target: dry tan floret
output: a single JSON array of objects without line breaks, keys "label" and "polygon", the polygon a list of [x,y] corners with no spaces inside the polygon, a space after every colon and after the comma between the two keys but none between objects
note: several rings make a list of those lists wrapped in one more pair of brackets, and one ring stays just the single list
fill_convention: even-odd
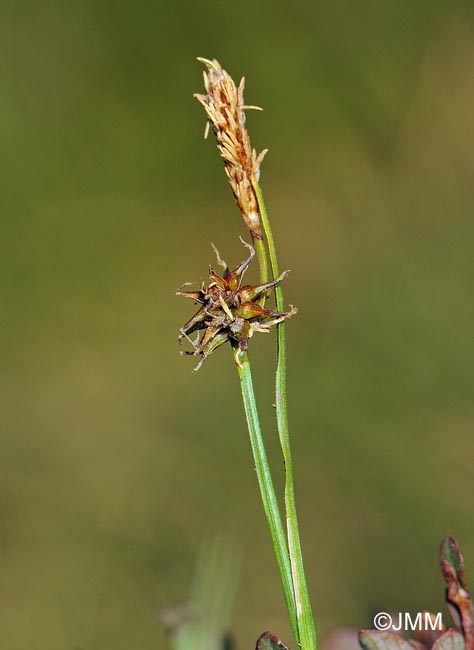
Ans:
[{"label": "dry tan floret", "polygon": [[199,58],[208,68],[203,74],[206,93],[193,95],[203,106],[209,119],[206,128],[206,136],[210,125],[216,137],[217,143],[234,196],[253,239],[263,239],[262,228],[257,199],[254,189],[254,181],[259,179],[261,163],[267,151],[263,150],[258,156],[252,147],[245,124],[245,109],[263,110],[256,106],[245,105],[243,95],[245,81],[243,76],[238,87],[230,76],[221,66],[218,61]]}]

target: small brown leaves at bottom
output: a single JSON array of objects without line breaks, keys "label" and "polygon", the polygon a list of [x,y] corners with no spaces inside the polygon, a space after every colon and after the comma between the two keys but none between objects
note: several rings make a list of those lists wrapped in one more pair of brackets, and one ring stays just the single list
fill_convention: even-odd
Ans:
[{"label": "small brown leaves at bottom", "polygon": [[288,646],[287,646],[275,635],[270,632],[266,631],[258,638],[256,646],[256,650],[289,650]]},{"label": "small brown leaves at bottom", "polygon": [[446,536],[443,540],[440,549],[440,564],[443,575],[449,589],[453,587],[456,592],[461,587],[467,590],[465,571],[465,565],[463,556],[455,539],[451,536]]},{"label": "small brown leaves at bottom", "polygon": [[446,598],[451,613],[455,622],[463,631],[466,650],[474,650],[474,607],[467,586],[466,580],[464,559],[456,540],[450,536],[446,536],[441,545],[439,557],[441,570],[447,586],[446,593]]},{"label": "small brown leaves at bottom", "polygon": [[465,650],[465,645],[463,637],[460,633],[454,630],[450,629],[441,636],[433,645],[432,650]]},{"label": "small brown leaves at bottom", "polygon": [[389,631],[367,630],[361,630],[359,634],[359,641],[363,650],[419,650],[422,645],[414,641],[410,641],[406,639],[401,635],[395,632]]}]

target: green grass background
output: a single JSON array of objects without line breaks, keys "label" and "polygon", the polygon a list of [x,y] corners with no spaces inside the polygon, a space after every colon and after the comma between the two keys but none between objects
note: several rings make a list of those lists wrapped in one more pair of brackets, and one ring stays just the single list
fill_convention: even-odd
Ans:
[{"label": "green grass background", "polygon": [[[447,531],[459,538],[474,582],[473,465],[473,334],[474,14],[471,1],[252,2],[64,0],[2,2],[0,26],[1,249],[0,254],[0,650],[149,650],[165,646],[155,607],[184,601],[201,541],[230,527],[245,546],[232,626],[244,650],[267,628],[289,640],[290,635],[271,547],[262,513],[230,350],[220,349],[196,376],[190,373],[194,361],[178,357],[177,328],[191,315],[192,305],[173,296],[178,284],[203,278],[212,256],[211,239],[232,265],[245,255],[237,236],[245,233],[212,141],[203,142],[204,113],[190,95],[203,87],[197,55],[216,57],[233,76],[247,75],[246,101],[266,109],[247,118],[255,148],[270,148],[261,175],[283,267],[293,269],[285,284],[285,298],[301,310],[288,326],[290,416],[303,544],[317,620],[323,634],[335,625],[369,626],[371,611],[440,611],[444,594],[436,559],[438,543]],[[251,350],[270,456],[281,487],[282,469],[272,412],[273,343],[263,336],[253,338]]]}]

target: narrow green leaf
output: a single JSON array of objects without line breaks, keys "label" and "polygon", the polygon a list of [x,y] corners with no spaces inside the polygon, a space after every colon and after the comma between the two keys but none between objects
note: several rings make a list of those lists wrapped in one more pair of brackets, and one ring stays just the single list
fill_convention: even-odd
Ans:
[{"label": "narrow green leaf", "polygon": [[243,353],[240,358],[240,365],[238,369],[243,400],[247,423],[262,500],[273,544],[287,608],[296,642],[300,639],[297,620],[295,598],[293,587],[289,552],[281,517],[277,498],[274,489],[261,429],[253,385],[250,362],[247,353]]},{"label": "narrow green leaf", "polygon": [[[305,572],[299,533],[294,488],[293,470],[288,419],[286,381],[286,349],[285,322],[277,324],[277,364],[275,388],[275,398],[277,427],[285,465],[285,483],[284,498],[285,502],[288,546],[291,564],[291,573],[297,616],[297,623],[300,646],[302,650],[317,650],[317,637],[309,589]],[[259,184],[255,179],[254,186],[267,243],[273,280],[278,278],[280,274],[275,244],[271,227],[262,192]],[[283,292],[281,284],[276,284],[275,289],[276,308],[280,311],[285,311]]]}]

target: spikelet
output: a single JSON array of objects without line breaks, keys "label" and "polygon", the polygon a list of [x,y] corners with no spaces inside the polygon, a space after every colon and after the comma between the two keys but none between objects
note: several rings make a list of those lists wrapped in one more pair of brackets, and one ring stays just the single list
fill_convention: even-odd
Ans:
[{"label": "spikelet", "polygon": [[215,134],[219,151],[224,163],[226,172],[233,192],[244,219],[253,239],[262,239],[262,228],[258,204],[252,182],[259,179],[261,162],[268,150],[262,151],[258,156],[252,147],[245,124],[245,109],[263,110],[259,107],[244,105],[243,93],[245,81],[242,77],[238,88],[230,76],[221,66],[217,60],[197,59],[206,65],[208,70],[203,72],[206,94],[195,94],[194,97],[203,105],[209,121],[206,130],[206,135],[210,124]]}]

